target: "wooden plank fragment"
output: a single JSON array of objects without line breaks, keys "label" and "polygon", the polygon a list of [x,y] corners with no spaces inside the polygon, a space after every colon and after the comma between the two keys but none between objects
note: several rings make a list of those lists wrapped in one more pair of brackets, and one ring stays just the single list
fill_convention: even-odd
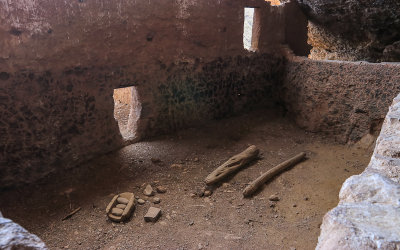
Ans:
[{"label": "wooden plank fragment", "polygon": [[238,170],[246,165],[252,161],[257,157],[259,153],[259,148],[258,150],[256,146],[253,145],[249,147],[244,151],[232,157],[227,161],[216,169],[210,174],[209,174],[205,180],[206,185],[211,185],[215,183],[220,181],[230,174]]}]

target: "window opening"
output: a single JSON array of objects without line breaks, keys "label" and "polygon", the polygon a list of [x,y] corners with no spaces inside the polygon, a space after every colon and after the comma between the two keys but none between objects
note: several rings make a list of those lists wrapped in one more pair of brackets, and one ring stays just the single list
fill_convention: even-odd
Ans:
[{"label": "window opening", "polygon": [[244,9],[244,18],[243,39],[243,45],[245,49],[254,52],[258,50],[259,37],[260,33],[260,9],[258,8],[253,8],[247,7],[245,8]]}]

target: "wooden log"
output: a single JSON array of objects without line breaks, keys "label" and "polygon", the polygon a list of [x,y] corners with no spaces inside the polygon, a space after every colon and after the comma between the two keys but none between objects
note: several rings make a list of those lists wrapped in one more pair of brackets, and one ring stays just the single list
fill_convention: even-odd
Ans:
[{"label": "wooden log", "polygon": [[227,161],[216,169],[210,174],[209,174],[205,180],[206,185],[211,185],[223,179],[230,174],[238,170],[249,163],[257,157],[259,153],[259,148],[258,150],[256,146],[253,145],[249,147],[244,151],[232,157]]},{"label": "wooden log", "polygon": [[266,182],[278,174],[292,166],[303,160],[306,155],[306,153],[302,152],[288,160],[283,162],[271,169],[264,173],[255,180],[248,186],[244,189],[243,194],[246,197],[250,196]]}]

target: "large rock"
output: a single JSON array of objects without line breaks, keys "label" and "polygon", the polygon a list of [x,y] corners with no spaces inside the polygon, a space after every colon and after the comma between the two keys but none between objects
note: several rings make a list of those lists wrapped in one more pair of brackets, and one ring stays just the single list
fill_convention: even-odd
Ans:
[{"label": "large rock", "polygon": [[388,178],[376,173],[364,173],[360,175],[353,176],[346,180],[341,189],[339,196],[341,203],[359,203],[359,202],[375,204],[385,204],[400,207],[400,186],[398,183],[394,182]]},{"label": "large rock", "polygon": [[341,204],[325,215],[324,222],[321,227],[321,233],[318,245],[316,249],[324,250],[353,249],[400,249],[400,209],[390,205],[375,204],[367,203],[351,203]]},{"label": "large rock", "polygon": [[394,181],[400,184],[400,116],[400,94],[394,100],[391,106],[384,122],[382,128],[379,138],[377,140],[375,149],[373,155],[369,164],[366,171],[378,172]]},{"label": "large rock", "polygon": [[3,218],[0,217],[0,249],[10,250],[15,249],[47,249],[46,245],[40,240],[40,238],[35,235],[30,233],[22,227],[9,219]]},{"label": "large rock", "polygon": [[400,117],[399,113],[400,105],[400,95],[395,98],[386,117],[371,160],[365,171],[361,175],[353,176],[346,180],[341,189],[339,197],[340,201],[339,205],[327,213],[324,218],[321,227],[321,234],[318,240],[317,249],[400,249],[400,146]]},{"label": "large rock", "polygon": [[302,5],[305,13],[311,21],[309,29],[309,41],[313,47],[311,52],[311,56],[316,59],[360,60],[375,61],[400,61],[400,1],[396,0],[320,0],[298,0]]}]

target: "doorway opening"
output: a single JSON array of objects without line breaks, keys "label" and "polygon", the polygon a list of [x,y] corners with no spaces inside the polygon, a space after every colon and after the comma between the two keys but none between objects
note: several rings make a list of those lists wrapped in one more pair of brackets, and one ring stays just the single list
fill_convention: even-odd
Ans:
[{"label": "doorway opening", "polygon": [[260,9],[258,8],[253,8],[248,7],[244,8],[244,16],[243,37],[243,45],[245,49],[252,52],[256,52],[258,49],[259,40],[260,32]]},{"label": "doorway opening", "polygon": [[141,105],[139,101],[138,94],[136,87],[127,87],[121,88],[114,89],[113,97],[114,101],[114,117],[118,124],[121,134],[125,141],[132,141],[137,138],[137,125],[140,115],[141,109]]}]

